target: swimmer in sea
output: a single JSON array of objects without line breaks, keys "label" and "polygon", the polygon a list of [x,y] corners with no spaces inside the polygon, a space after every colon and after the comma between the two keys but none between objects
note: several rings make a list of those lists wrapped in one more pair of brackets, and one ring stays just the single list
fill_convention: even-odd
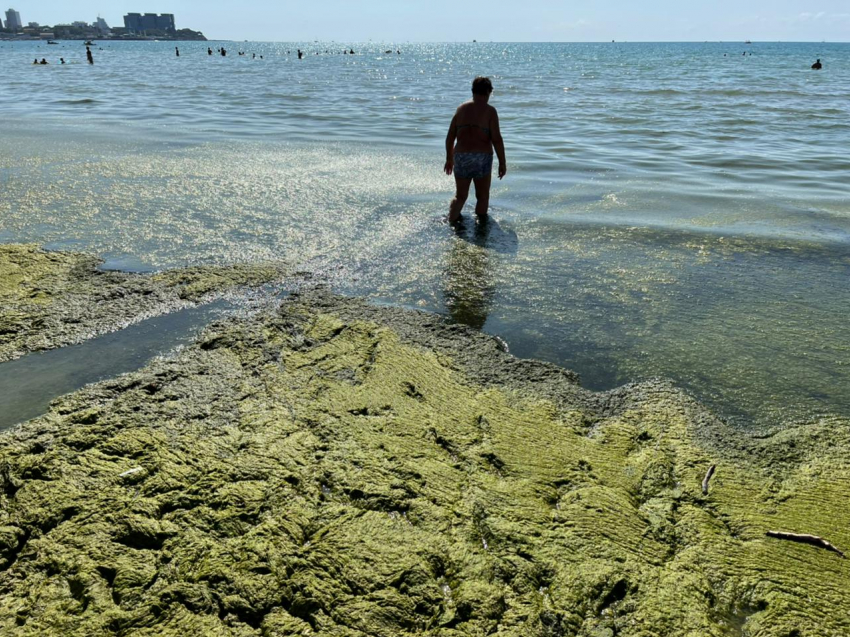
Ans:
[{"label": "swimmer in sea", "polygon": [[60,58],[60,62],[62,65],[66,64],[66,60],[65,62],[64,58]]},{"label": "swimmer in sea", "polygon": [[179,47],[175,47],[176,57],[180,57]]},{"label": "swimmer in sea", "polygon": [[90,65],[94,64],[93,56],[91,51],[89,47],[87,45],[86,50],[86,54],[87,60]]},{"label": "swimmer in sea", "polygon": [[41,65],[45,65],[49,64],[45,58],[42,58],[41,62],[40,63]]},{"label": "swimmer in sea", "polygon": [[821,70],[822,68],[822,64],[819,58],[816,61],[811,67],[814,70]]},{"label": "swimmer in sea", "polygon": [[446,139],[446,161],[444,170],[447,175],[455,174],[456,194],[450,205],[448,223],[457,223],[469,193],[470,186],[474,181],[476,200],[475,212],[479,219],[486,219],[488,212],[494,148],[499,160],[498,175],[500,180],[506,175],[507,169],[504,144],[500,131],[498,113],[488,102],[493,89],[490,79],[485,77],[476,77],[472,84],[472,100],[460,105],[451,122]]},{"label": "swimmer in sea", "polygon": [[211,48],[208,48],[208,56],[212,56],[213,53]]}]

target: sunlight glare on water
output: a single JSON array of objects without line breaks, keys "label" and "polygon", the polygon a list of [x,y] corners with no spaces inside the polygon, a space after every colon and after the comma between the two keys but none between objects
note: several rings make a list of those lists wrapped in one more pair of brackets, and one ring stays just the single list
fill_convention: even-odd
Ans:
[{"label": "sunlight glare on water", "polygon": [[[758,424],[786,421],[828,413],[850,415],[846,281],[850,272],[850,161],[845,150],[850,133],[850,44],[488,44],[226,43],[230,57],[206,56],[207,43],[182,43],[178,60],[170,43],[101,43],[89,68],[79,42],[48,48],[37,43],[0,43],[0,54],[9,89],[0,91],[5,120],[0,145],[0,241],[24,241],[96,253],[112,262],[159,268],[201,263],[283,260],[315,273],[339,291],[432,311],[503,337],[515,354],[553,361],[579,371],[588,387],[604,388],[652,376],[670,377],[725,414]],[[492,76],[508,152],[509,176],[493,185],[493,222],[483,227],[468,220],[456,232],[439,222],[451,195],[452,180],[441,173],[446,124],[478,73]],[[68,58],[69,65],[33,68],[31,58],[49,54]],[[816,56],[827,62],[821,74],[807,68]],[[304,61],[294,59],[297,47],[309,53]],[[358,55],[340,55],[350,45]]]}]

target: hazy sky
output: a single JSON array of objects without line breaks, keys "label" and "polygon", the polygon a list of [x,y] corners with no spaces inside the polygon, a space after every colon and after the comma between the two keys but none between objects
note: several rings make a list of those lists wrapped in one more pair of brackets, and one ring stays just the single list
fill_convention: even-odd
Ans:
[{"label": "hazy sky", "polygon": [[487,0],[276,0],[9,0],[25,22],[35,21],[44,24],[82,20],[90,22],[100,14],[112,26],[122,26],[125,12],[174,12],[178,26],[202,30],[209,38],[298,41],[308,40],[365,41],[490,41],[692,41],[717,40],[850,41],[850,0],[795,1],[787,0],[607,0]]}]

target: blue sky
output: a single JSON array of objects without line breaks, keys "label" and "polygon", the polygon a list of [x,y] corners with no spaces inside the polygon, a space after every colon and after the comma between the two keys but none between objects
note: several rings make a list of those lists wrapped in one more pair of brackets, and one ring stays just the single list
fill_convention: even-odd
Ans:
[{"label": "blue sky", "polygon": [[90,22],[100,14],[112,26],[122,26],[122,16],[129,11],[174,13],[179,27],[201,29],[209,38],[298,41],[308,40],[365,41],[490,41],[692,41],[717,40],[850,41],[850,0],[801,1],[779,0],[677,0],[608,1],[526,0],[317,0],[112,0],[9,0],[25,22],[35,21],[44,24],[82,20]]}]

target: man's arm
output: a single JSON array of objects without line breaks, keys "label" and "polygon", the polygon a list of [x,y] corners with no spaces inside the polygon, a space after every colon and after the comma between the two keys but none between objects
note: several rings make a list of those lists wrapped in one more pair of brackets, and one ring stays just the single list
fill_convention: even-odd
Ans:
[{"label": "man's arm", "polygon": [[457,134],[457,128],[456,124],[457,114],[451,119],[451,123],[446,138],[446,162],[444,168],[444,170],[447,175],[451,175],[453,171],[453,152]]},{"label": "man's arm", "polygon": [[500,130],[498,114],[494,107],[491,123],[491,136],[493,145],[499,161],[498,176],[500,180],[506,175],[507,167],[504,143]]}]

